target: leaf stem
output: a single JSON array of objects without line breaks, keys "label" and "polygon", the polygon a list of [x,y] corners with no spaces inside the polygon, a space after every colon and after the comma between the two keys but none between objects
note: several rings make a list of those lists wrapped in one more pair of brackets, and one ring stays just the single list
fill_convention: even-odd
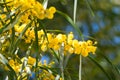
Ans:
[{"label": "leaf stem", "polygon": [[60,66],[61,72],[62,80],[66,80],[64,78],[64,44],[63,44],[60,49],[59,54],[60,52]]},{"label": "leaf stem", "polygon": [[35,72],[35,79],[38,80],[37,77],[38,79],[38,68],[39,56],[39,52],[38,39],[38,29],[36,20],[34,20],[35,24],[34,33],[35,31],[35,40],[36,52],[36,59]]},{"label": "leaf stem", "polygon": [[[74,0],[74,7],[73,20],[75,24],[76,22],[76,18],[77,6],[77,0]],[[79,80],[81,80],[81,76],[82,68],[82,56],[80,54],[80,58],[79,67]],[[82,39],[83,39],[83,38],[82,37]]]},{"label": "leaf stem", "polygon": [[81,76],[82,68],[82,56],[80,54],[80,58],[79,67],[79,80],[81,80]]},{"label": "leaf stem", "polygon": [[76,22],[76,14],[77,10],[76,12],[77,8],[77,0],[74,0],[74,9],[73,13],[74,11],[73,16],[73,20],[75,24]]}]

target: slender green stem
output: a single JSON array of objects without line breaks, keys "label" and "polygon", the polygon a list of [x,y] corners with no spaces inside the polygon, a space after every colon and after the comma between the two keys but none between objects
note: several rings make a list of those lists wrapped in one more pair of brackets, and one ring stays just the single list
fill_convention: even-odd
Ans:
[{"label": "slender green stem", "polygon": [[62,74],[62,80],[64,80],[64,72],[63,61],[62,62],[61,70]]},{"label": "slender green stem", "polygon": [[[74,0],[74,7],[73,20],[75,24],[76,22],[76,18],[77,6],[77,0]],[[80,54],[80,58],[79,69],[79,80],[81,80],[81,76],[82,68],[82,56]],[[82,39],[83,39],[83,38],[82,37]]]},{"label": "slender green stem", "polygon": [[37,75],[38,77],[38,72],[37,67],[38,69],[39,56],[39,52],[38,48],[39,50],[38,43],[38,35],[37,30],[38,32],[37,22],[35,20],[35,26],[34,30],[35,34],[35,40],[36,52],[36,59],[35,72],[35,76],[36,80],[38,80]]},{"label": "slender green stem", "polygon": [[22,37],[30,25],[32,24],[33,20],[32,21],[28,23],[20,34],[16,41],[14,43],[13,48],[11,52],[13,54],[18,44],[19,44]]},{"label": "slender green stem", "polygon": [[[13,26],[12,30],[11,39],[10,50],[14,49],[13,48],[13,46],[15,35],[15,31]],[[9,14],[10,15],[10,11],[11,12],[7,5],[5,0],[3,0],[5,4],[5,6]],[[10,20],[12,23],[12,17],[10,16]]]},{"label": "slender green stem", "polygon": [[64,46],[62,44],[60,51],[60,66],[61,72],[62,80],[66,80],[64,78]]},{"label": "slender green stem", "polygon": [[46,9],[48,4],[48,0],[44,0],[43,5],[44,9]]},{"label": "slender green stem", "polygon": [[86,3],[88,8],[90,11],[92,16],[95,17],[95,15],[90,5],[88,0],[85,0]]},{"label": "slender green stem", "polygon": [[77,4],[77,0],[74,0],[74,9],[73,13],[74,11],[73,16],[73,20],[75,24],[76,22],[76,16]]},{"label": "slender green stem", "polygon": [[82,56],[80,54],[80,58],[79,67],[79,80],[81,80],[81,76],[82,68]]}]

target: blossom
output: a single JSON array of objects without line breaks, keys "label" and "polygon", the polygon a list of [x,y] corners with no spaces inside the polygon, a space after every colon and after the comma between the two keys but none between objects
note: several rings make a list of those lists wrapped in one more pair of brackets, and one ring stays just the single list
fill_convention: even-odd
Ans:
[{"label": "blossom", "polygon": [[30,65],[34,65],[36,61],[36,59],[30,56],[28,58],[28,64]]},{"label": "blossom", "polygon": [[[63,43],[64,45],[64,51],[63,51],[65,55],[67,52],[68,52],[72,54],[80,54],[85,57],[89,55],[89,53],[93,53],[94,54],[97,48],[95,45],[94,47],[95,43],[94,44],[91,40],[85,41],[80,41],[76,39],[74,39],[74,36],[72,32],[71,31],[68,35],[62,34],[47,33],[47,37],[45,37],[45,34],[43,30],[39,30],[38,33],[38,42],[40,46],[40,49],[44,52],[48,50],[48,49],[52,49],[56,51],[59,51]],[[28,28],[26,31],[24,36],[26,37],[22,38],[27,42],[25,43],[31,43],[31,41],[35,41],[35,37],[34,28]],[[14,29],[19,32],[21,32],[19,31],[21,30],[22,30],[23,27],[21,25],[20,27],[17,27]],[[19,28],[22,28],[21,29],[19,30]],[[18,29],[15,29],[17,28],[18,28]]]},{"label": "blossom", "polygon": [[[6,5],[9,6],[11,12],[9,13],[13,15],[14,14],[18,14],[19,13],[23,15],[20,15],[20,20],[19,21],[24,24],[24,23],[28,24],[31,19],[30,17],[33,17],[31,18],[36,17],[37,17],[37,18],[42,20],[46,18],[49,19],[53,19],[54,15],[55,11],[56,13],[56,8],[52,6],[48,8],[47,9],[43,7],[45,5],[41,5],[43,4],[36,0],[6,0],[6,2],[10,2]],[[6,17],[6,14],[2,14],[2,16],[0,14],[0,18],[1,17],[3,18],[2,19]],[[7,10],[5,7],[4,9],[5,13]]]},{"label": "blossom", "polygon": [[15,61],[12,59],[10,59],[9,62],[9,64],[13,69],[16,73],[20,72],[21,68],[20,62],[19,64],[15,59]]}]

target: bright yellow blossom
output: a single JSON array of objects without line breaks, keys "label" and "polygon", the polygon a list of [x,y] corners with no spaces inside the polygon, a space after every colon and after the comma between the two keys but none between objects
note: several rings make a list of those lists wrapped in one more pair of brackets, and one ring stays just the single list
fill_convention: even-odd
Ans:
[{"label": "bright yellow blossom", "polygon": [[[96,50],[97,47],[95,47],[93,42],[91,40],[85,41],[79,41],[76,39],[74,39],[74,36],[72,32],[71,31],[68,35],[62,34],[57,34],[57,35],[53,33],[47,33],[47,38],[46,38],[44,33],[43,30],[39,30],[38,33],[38,41],[40,42],[38,42],[41,47],[40,49],[44,52],[51,48],[56,51],[60,50],[62,44],[64,44],[64,50],[65,54],[67,52],[76,54],[80,54],[85,57],[88,56],[89,53],[93,53],[94,54]],[[34,28],[28,28],[26,32],[25,31],[25,36],[24,40],[28,43],[30,43],[30,42],[35,40],[35,37]],[[25,26],[21,26],[17,29],[16,29],[18,27],[15,27],[16,32],[17,31],[20,33],[24,27]],[[20,31],[19,29],[20,27]]]},{"label": "bright yellow blossom", "polygon": [[13,69],[16,73],[20,72],[21,66],[15,59],[15,62],[12,58],[10,61],[9,59],[9,64]]},{"label": "bright yellow blossom", "polygon": [[28,64],[30,65],[34,65],[36,61],[36,59],[32,57],[29,56],[28,59]]}]

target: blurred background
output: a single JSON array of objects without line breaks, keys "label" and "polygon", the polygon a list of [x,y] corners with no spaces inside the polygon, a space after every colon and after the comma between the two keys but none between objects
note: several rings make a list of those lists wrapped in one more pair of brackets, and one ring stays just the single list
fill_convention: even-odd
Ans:
[{"label": "blurred background", "polygon": [[[95,55],[91,55],[105,70],[108,74],[108,75],[111,79],[112,80],[120,80],[120,74],[118,74],[120,70],[120,0],[78,0],[77,15],[77,21],[76,23],[81,31],[82,31],[85,40],[90,39],[98,42],[97,47],[98,47]],[[82,58],[82,80],[108,80],[107,76],[105,74],[90,58],[86,57],[84,58]],[[56,13],[55,16],[55,18],[51,21],[46,21],[45,24],[47,24],[46,27],[47,29],[54,30],[58,29],[61,30],[65,31],[66,33],[70,33],[68,32],[73,31],[75,35],[75,38],[78,38],[78,35],[74,28],[66,21],[63,17]],[[56,7],[56,9],[62,11],[67,14],[72,18],[73,14],[74,0],[49,0],[49,5],[47,6],[51,6],[51,5]],[[72,78],[72,80],[78,80],[78,72],[79,60],[79,56],[77,55],[72,55],[70,58],[66,68],[71,76]],[[65,75],[66,77],[68,76],[66,75]],[[117,66],[117,70],[116,68]]]}]

